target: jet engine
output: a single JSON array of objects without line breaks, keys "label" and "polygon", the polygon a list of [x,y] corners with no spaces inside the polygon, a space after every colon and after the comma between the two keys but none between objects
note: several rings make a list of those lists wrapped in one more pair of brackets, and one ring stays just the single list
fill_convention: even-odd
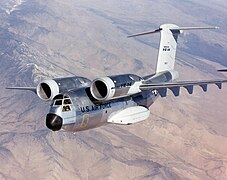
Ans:
[{"label": "jet engine", "polygon": [[100,78],[95,79],[91,84],[90,89],[90,91],[93,97],[94,98],[99,101],[104,101],[112,99],[129,95],[140,92],[139,86],[142,84],[142,78],[136,75],[132,74],[125,74],[123,75],[111,76]]},{"label": "jet engine", "polygon": [[45,80],[38,84],[37,88],[36,89],[37,94],[40,99],[44,100],[48,101],[46,100],[51,100],[57,95],[60,93],[59,86],[56,81],[52,80]]},{"label": "jet engine", "polygon": [[76,77],[57,78],[48,80],[45,80],[39,83],[36,89],[36,92],[39,98],[46,101],[52,100],[54,97],[60,93],[63,93],[73,89],[82,87],[91,85],[89,84],[92,82],[86,78],[80,77]]}]

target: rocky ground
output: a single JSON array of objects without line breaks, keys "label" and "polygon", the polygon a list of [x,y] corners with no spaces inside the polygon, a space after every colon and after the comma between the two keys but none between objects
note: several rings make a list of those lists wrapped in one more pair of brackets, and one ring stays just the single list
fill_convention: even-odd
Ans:
[{"label": "rocky ground", "polygon": [[221,0],[217,1],[210,0],[205,2],[175,0],[171,1],[126,1],[112,0],[106,1],[94,0],[87,2],[71,0],[2,0],[0,4],[0,103],[0,179],[169,179],[227,179],[227,113],[226,109],[227,85],[223,85],[223,90],[219,90],[214,86],[210,86],[208,93],[204,93],[197,87],[193,95],[188,95],[183,89],[180,97],[174,97],[169,91],[169,96],[165,98],[160,98],[150,107],[151,115],[149,119],[141,123],[129,126],[110,125],[92,130],[72,134],[59,132],[52,132],[45,127],[45,115],[48,110],[48,104],[42,102],[31,92],[22,92],[5,90],[6,86],[35,86],[40,80],[50,77],[68,76],[73,74],[92,78],[114,74],[131,72],[142,76],[153,73],[156,61],[159,35],[128,39],[126,35],[155,29],[163,23],[175,23],[181,26],[215,25],[220,26],[220,30],[210,30],[185,32],[179,40],[179,45],[176,68],[181,75],[180,79],[193,80],[225,78],[225,76],[215,71],[226,66],[227,38],[226,6]]}]

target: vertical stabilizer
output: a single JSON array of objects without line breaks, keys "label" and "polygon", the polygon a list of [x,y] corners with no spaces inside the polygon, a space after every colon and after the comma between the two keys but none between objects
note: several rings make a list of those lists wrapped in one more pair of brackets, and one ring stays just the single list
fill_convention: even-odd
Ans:
[{"label": "vertical stabilizer", "polygon": [[179,34],[183,32],[183,30],[188,30],[207,29],[216,29],[219,27],[180,27],[174,24],[162,24],[159,29],[153,31],[145,32],[129,36],[127,37],[132,37],[146,35],[155,33],[160,32],[161,34],[159,50],[156,68],[156,74],[161,72],[168,71],[174,73],[177,71],[174,71],[175,61],[177,45],[177,41]]},{"label": "vertical stabilizer", "polygon": [[[161,26],[160,25],[161,33],[160,44],[159,49],[158,58],[156,66],[156,73],[162,72],[165,71],[170,71],[174,70],[175,60],[177,44],[178,35],[180,34],[180,30],[175,30],[175,29],[179,28],[179,27],[173,24],[165,24]],[[174,30],[172,30],[173,28]]]}]

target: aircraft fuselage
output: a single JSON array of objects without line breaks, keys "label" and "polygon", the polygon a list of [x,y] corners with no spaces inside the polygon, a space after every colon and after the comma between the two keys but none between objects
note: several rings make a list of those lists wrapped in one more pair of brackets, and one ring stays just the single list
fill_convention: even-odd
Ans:
[{"label": "aircraft fuselage", "polygon": [[47,114],[46,123],[47,127],[55,131],[58,130],[70,131],[73,132],[85,130],[98,127],[104,125],[108,124],[108,120],[115,114],[119,112],[124,109],[126,109],[130,107],[141,106],[148,108],[153,103],[157,96],[158,95],[150,91],[145,91],[135,94],[131,96],[126,96],[110,100],[103,102],[95,102],[90,94],[89,89],[89,85],[88,87],[84,87],[76,89],[70,91],[65,94],[59,95],[54,98],[52,103],[50,107],[49,113]]}]

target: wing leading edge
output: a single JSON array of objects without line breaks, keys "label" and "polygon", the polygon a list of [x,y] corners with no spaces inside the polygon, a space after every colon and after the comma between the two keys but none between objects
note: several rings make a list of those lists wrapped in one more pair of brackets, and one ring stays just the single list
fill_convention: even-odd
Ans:
[{"label": "wing leading edge", "polygon": [[222,87],[222,83],[227,83],[227,80],[210,80],[206,81],[188,81],[170,82],[156,83],[146,84],[142,84],[140,87],[141,90],[158,90],[159,93],[161,97],[166,97],[167,91],[167,89],[170,89],[175,96],[179,96],[181,87],[185,88],[190,95],[191,93],[192,95],[194,86],[200,86],[205,93],[206,93],[208,84],[215,84],[220,90]]},{"label": "wing leading edge", "polygon": [[36,87],[8,87],[5,89],[9,89],[22,90],[29,90],[35,93],[38,93],[36,91]]}]

